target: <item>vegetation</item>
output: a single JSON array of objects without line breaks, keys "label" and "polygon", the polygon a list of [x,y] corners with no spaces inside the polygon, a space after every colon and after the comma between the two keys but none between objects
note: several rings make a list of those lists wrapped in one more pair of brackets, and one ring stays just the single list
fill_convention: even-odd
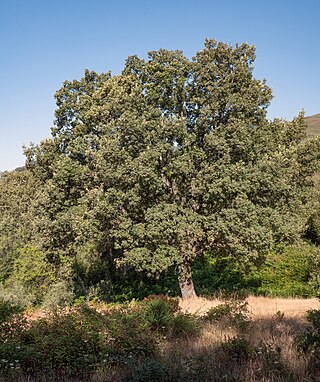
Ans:
[{"label": "vegetation", "polygon": [[[266,109],[272,97],[270,87],[252,76],[255,48],[244,44],[233,47],[207,39],[204,47],[191,61],[180,51],[153,50],[146,61],[135,56],[127,59],[122,74],[114,76],[87,71],[81,80],[67,81],[56,94],[57,107],[52,137],[25,149],[27,159],[25,171],[2,174],[0,185],[2,215],[0,244],[2,249],[0,276],[5,289],[19,286],[34,304],[50,300],[63,301],[72,296],[113,300],[124,285],[130,290],[151,285],[147,279],[176,278],[183,298],[196,295],[191,271],[206,258],[222,266],[220,259],[230,257],[241,276],[254,265],[259,265],[275,246],[295,243],[304,232],[314,204],[314,179],[319,157],[319,139],[306,140],[304,118],[302,114],[291,122],[266,119]],[[64,296],[60,298],[50,296],[59,294],[59,287]]]},{"label": "vegetation", "polygon": [[[308,314],[308,323],[299,316],[289,316],[279,311],[274,314],[252,314],[244,301],[230,299],[211,309],[203,316],[192,315],[183,311],[178,307],[177,300],[160,295],[151,297],[139,303],[135,302],[123,305],[100,305],[92,306],[81,304],[71,309],[47,312],[45,317],[35,319],[21,314],[17,308],[1,302],[0,380],[7,381],[116,381],[219,381],[223,380],[252,382],[257,381],[304,381],[309,382],[319,380],[319,311],[312,310]],[[290,309],[288,299],[286,308]],[[264,309],[261,302],[260,311]]]},{"label": "vegetation", "polygon": [[[145,60],[134,56],[128,57],[121,75],[101,74],[86,70],[83,79],[65,82],[55,96],[57,105],[51,138],[25,148],[26,166],[0,175],[0,378],[16,380],[62,380],[185,381],[210,380],[264,381],[317,381],[320,376],[316,369],[319,359],[319,313],[316,309],[308,314],[309,325],[287,322],[279,311],[270,323],[251,321],[246,301],[232,300],[209,310],[202,317],[182,311],[173,296],[181,295],[184,300],[191,300],[196,294],[245,297],[248,293],[267,296],[296,296],[311,297],[319,295],[320,239],[319,177],[320,141],[317,137],[318,115],[305,118],[302,112],[292,121],[266,119],[266,110],[272,98],[271,88],[253,76],[255,48],[246,44],[231,46],[207,39],[203,49],[190,61],[181,51],[153,50]],[[44,317],[33,320],[26,313],[36,306],[48,310]],[[291,347],[286,354],[273,339],[290,342]],[[211,337],[218,331],[225,333],[223,338]],[[283,338],[277,330],[279,325],[285,330]],[[267,340],[258,337],[258,332],[264,332]]]}]

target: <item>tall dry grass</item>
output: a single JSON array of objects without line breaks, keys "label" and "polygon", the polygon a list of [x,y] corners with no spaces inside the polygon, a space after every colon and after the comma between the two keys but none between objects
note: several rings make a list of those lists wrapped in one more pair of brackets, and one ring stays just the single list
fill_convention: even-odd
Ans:
[{"label": "tall dry grass", "polygon": [[[303,354],[297,350],[296,338],[303,333],[307,327],[306,316],[307,311],[313,309],[320,309],[320,303],[318,299],[279,298],[255,297],[251,296],[246,299],[250,321],[245,330],[240,333],[235,327],[216,324],[207,324],[204,328],[200,339],[180,343],[179,348],[184,350],[179,350],[175,347],[170,355],[170,359],[173,364],[184,359],[198,359],[204,357],[203,369],[199,369],[199,381],[217,381],[221,380],[253,382],[268,381],[320,381],[320,368],[313,364],[313,360],[310,354]],[[226,302],[218,299],[209,300],[204,298],[197,298],[186,301],[180,300],[180,306],[183,311],[192,314],[205,315],[208,310]],[[221,352],[225,343],[237,338],[242,340],[233,342],[234,347],[227,348],[228,352]],[[205,370],[212,370],[206,374]]]}]

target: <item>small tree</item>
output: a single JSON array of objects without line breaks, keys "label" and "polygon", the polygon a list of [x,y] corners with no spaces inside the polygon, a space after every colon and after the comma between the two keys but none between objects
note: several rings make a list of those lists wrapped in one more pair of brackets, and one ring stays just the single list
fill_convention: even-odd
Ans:
[{"label": "small tree", "polygon": [[[191,272],[192,264],[196,257],[208,250],[240,256],[243,264],[256,260],[277,241],[291,241],[298,236],[304,226],[312,181],[318,154],[318,141],[305,140],[303,114],[291,122],[276,120],[271,122],[266,119],[266,109],[272,97],[270,87],[252,76],[255,48],[244,44],[235,48],[212,40],[206,40],[204,48],[190,61],[179,51],[160,50],[149,53],[148,61],[129,56],[122,74],[114,77],[87,72],[81,81],[67,82],[57,94],[58,106],[56,123],[53,129],[54,157],[64,156],[86,170],[86,185],[77,185],[88,193],[72,193],[73,205],[86,205],[88,217],[100,231],[98,246],[102,252],[111,251],[121,255],[117,263],[126,263],[151,274],[161,272],[176,264],[182,297],[186,299],[195,295]],[[34,149],[29,152],[29,167],[36,169],[44,154]],[[50,166],[50,182],[54,177],[53,164],[59,166],[62,160],[55,159]]]}]

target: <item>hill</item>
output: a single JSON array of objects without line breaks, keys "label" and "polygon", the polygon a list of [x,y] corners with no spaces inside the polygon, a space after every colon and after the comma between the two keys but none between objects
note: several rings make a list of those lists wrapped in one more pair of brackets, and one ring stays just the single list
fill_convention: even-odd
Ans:
[{"label": "hill", "polygon": [[316,136],[320,134],[320,113],[310,116],[306,117],[305,120],[307,124],[307,132],[309,136]]}]

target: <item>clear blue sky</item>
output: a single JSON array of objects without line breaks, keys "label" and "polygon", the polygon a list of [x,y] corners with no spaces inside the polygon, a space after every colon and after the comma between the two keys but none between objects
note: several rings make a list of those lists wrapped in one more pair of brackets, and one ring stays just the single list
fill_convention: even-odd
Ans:
[{"label": "clear blue sky", "polygon": [[257,47],[257,59],[255,63],[255,76],[260,79],[265,78],[269,86],[273,87],[274,99],[268,113],[270,118],[279,117],[290,119],[303,107],[308,115],[320,113],[320,78],[319,74],[320,56],[320,2],[316,0],[295,1],[291,0],[225,0],[120,0],[116,1],[86,0],[0,0],[0,47],[1,51],[0,66],[1,79],[0,92],[0,171],[13,169],[24,164],[22,146],[50,136],[50,129],[53,124],[55,106],[54,94],[61,86],[64,80],[81,79],[85,68],[100,72],[110,70],[115,74],[121,72],[126,56],[134,54],[144,57],[147,51],[162,48],[183,50],[190,59],[196,51],[201,50],[206,37],[231,44],[247,42]]}]

